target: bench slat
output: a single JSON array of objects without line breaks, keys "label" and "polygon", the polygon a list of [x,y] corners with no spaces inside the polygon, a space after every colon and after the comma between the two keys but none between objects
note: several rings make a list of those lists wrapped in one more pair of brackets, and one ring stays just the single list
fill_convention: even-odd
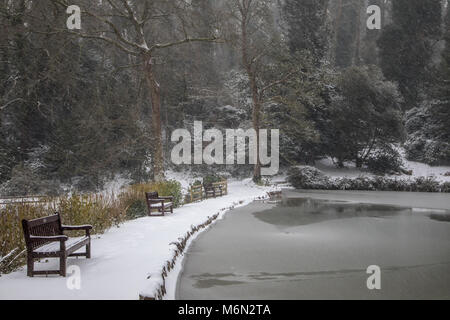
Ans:
[{"label": "bench slat", "polygon": [[[40,247],[33,250],[34,253],[53,253],[60,252],[60,242],[53,242],[44,245]],[[89,239],[88,237],[79,237],[75,238],[70,238],[65,242],[66,244],[66,251],[68,251],[73,247],[79,243]]]}]

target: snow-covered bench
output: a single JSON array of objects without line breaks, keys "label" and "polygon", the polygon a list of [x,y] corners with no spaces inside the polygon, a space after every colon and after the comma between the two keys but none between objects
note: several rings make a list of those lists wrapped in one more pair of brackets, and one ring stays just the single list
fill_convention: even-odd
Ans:
[{"label": "snow-covered bench", "polygon": [[[61,224],[60,214],[32,220],[22,220],[22,224],[24,233],[27,250],[27,275],[31,277],[38,275],[58,274],[65,277],[66,275],[66,263],[67,257],[77,256],[84,256],[89,259],[91,254],[90,239],[90,231],[93,227],[89,225],[77,226],[66,226]],[[60,259],[60,270],[46,270],[34,271],[34,259],[53,257]],[[84,237],[70,238],[64,234],[64,231],[72,231],[85,230],[86,234]],[[74,253],[84,246],[86,246],[86,252]]]},{"label": "snow-covered bench", "polygon": [[[167,212],[173,213],[173,197],[169,196],[170,197],[160,197],[157,192],[153,192],[149,193],[146,193],[146,200],[148,208],[148,212],[149,216],[163,216]],[[156,215],[151,213],[156,210],[159,214]]]}]

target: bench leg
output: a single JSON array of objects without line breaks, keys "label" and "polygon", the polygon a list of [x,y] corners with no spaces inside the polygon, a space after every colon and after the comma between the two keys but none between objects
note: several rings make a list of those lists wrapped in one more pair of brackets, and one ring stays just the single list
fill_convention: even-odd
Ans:
[{"label": "bench leg", "polygon": [[33,257],[29,254],[28,253],[27,260],[27,276],[29,277],[33,277],[34,273],[34,261]]},{"label": "bench leg", "polygon": [[171,212],[173,215],[173,206],[171,206]]},{"label": "bench leg", "polygon": [[64,254],[60,256],[60,275],[64,277],[66,277],[66,255]]},{"label": "bench leg", "polygon": [[91,258],[91,245],[90,240],[89,242],[86,246],[86,258],[89,259]]}]

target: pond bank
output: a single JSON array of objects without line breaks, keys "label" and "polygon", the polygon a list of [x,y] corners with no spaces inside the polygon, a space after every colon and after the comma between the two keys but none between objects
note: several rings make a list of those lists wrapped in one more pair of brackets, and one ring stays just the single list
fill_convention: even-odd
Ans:
[{"label": "pond bank", "polygon": [[443,193],[431,193],[409,192],[385,192],[363,191],[333,191],[311,190],[304,190],[286,189],[282,191],[286,197],[306,197],[314,199],[322,199],[340,201],[345,201],[361,203],[383,204],[416,208],[444,210],[446,209],[450,210],[450,195]]}]

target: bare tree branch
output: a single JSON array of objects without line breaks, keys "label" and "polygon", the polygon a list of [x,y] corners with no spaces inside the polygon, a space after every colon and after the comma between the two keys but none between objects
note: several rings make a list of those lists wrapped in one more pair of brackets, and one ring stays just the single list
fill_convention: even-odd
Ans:
[{"label": "bare tree branch", "polygon": [[17,98],[15,99],[10,101],[4,105],[2,106],[0,106],[0,111],[5,109],[10,105],[16,102],[20,101],[25,102],[25,100],[21,98]]}]

